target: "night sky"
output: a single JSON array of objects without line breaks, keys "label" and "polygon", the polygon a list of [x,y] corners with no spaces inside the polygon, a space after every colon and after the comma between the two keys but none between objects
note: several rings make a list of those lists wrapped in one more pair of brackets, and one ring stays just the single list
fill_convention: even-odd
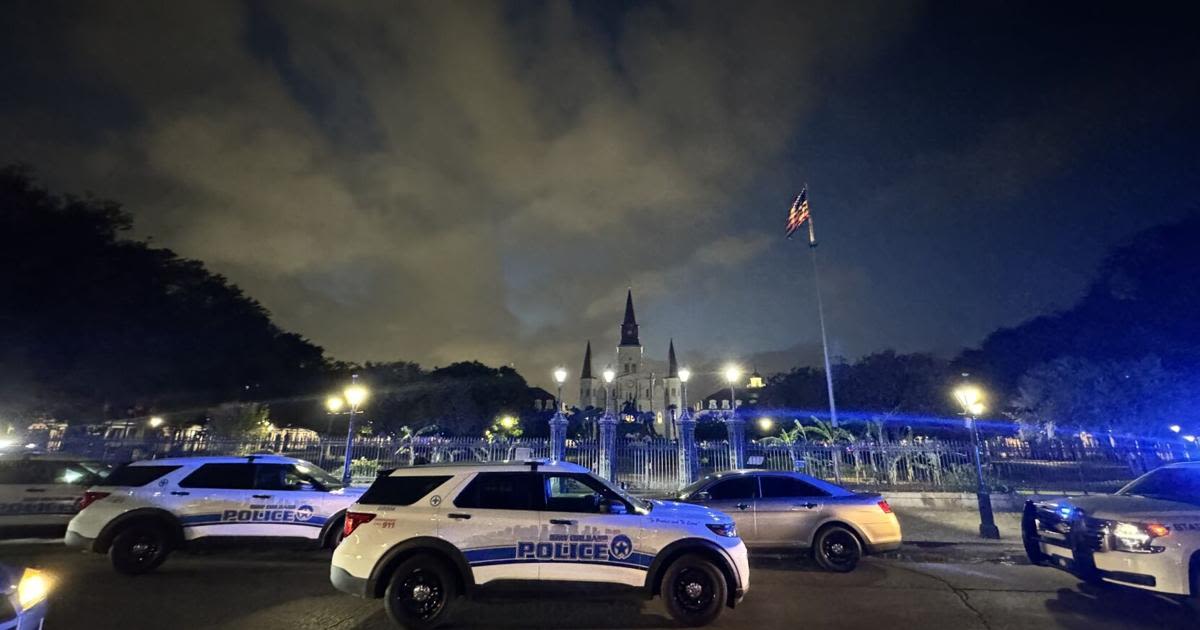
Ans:
[{"label": "night sky", "polygon": [[514,365],[536,383],[547,384],[554,363],[577,371],[586,339],[594,341],[599,369],[615,347],[626,287],[632,286],[648,358],[664,358],[672,336],[684,362],[701,367],[735,357],[765,372],[820,360],[811,269],[803,243],[783,241],[783,222],[791,199],[807,181],[817,228],[833,352],[848,358],[886,348],[951,355],[996,329],[1073,303],[1106,251],[1139,229],[1171,220],[1197,205],[1200,176],[1200,37],[1184,3],[875,3],[345,2],[58,2],[9,2],[0,21],[0,162],[26,161],[50,188],[120,199],[137,218],[137,235],[203,261],[264,303],[282,327],[302,333],[342,360],[415,360],[429,367],[467,359]]}]

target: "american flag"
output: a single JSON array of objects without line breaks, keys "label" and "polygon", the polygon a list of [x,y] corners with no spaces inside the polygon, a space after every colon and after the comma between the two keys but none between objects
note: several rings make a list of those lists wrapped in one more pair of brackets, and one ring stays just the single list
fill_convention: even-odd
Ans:
[{"label": "american flag", "polygon": [[[788,239],[807,221],[811,221],[808,197],[806,185],[795,199],[789,211],[786,226],[786,235]],[[812,231],[810,228],[810,240],[812,240]]]}]

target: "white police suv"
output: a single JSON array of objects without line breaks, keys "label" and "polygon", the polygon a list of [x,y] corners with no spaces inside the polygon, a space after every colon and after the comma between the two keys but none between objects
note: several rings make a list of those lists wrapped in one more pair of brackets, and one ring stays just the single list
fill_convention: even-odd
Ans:
[{"label": "white police suv", "polygon": [[303,460],[271,455],[255,455],[242,457],[194,457],[138,461],[116,468],[101,485],[90,488],[84,495],[81,512],[69,522],[65,541],[67,545],[110,555],[113,566],[120,573],[135,574],[151,571],[162,563],[171,551],[204,542],[298,542],[332,547],[340,537],[345,509],[362,493],[362,489],[346,488],[328,473]]},{"label": "white police suv", "polygon": [[1051,566],[1068,571],[1086,581],[1106,582],[1189,598],[1200,605],[1200,462],[1168,465],[1146,473],[1114,494],[1065,498],[1032,500],[1026,503],[1022,529],[1026,553],[1033,564]]},{"label": "white police suv", "polygon": [[697,626],[712,622],[725,606],[734,607],[749,587],[747,553],[730,516],[701,506],[634,498],[572,463],[538,462],[413,467],[382,474],[346,514],[343,540],[334,552],[330,579],[337,589],[365,598],[384,598],[385,609],[396,623],[411,628],[431,628],[446,622],[459,595],[471,595],[485,584],[512,581],[599,583],[632,587],[645,596],[662,595],[670,614],[683,624]]},{"label": "white police suv", "polygon": [[107,466],[81,458],[62,454],[13,453],[0,455],[0,535],[40,530],[60,535],[69,521],[77,513],[86,488],[100,482],[107,471]]}]

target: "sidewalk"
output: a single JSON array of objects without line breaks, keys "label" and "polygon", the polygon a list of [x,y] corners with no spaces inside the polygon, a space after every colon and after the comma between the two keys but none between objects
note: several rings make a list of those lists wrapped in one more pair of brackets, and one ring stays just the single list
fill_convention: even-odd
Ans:
[{"label": "sidewalk", "polygon": [[895,510],[901,525],[904,544],[894,555],[900,559],[931,562],[994,562],[1021,564],[1027,562],[1022,544],[1020,528],[1021,514],[1016,512],[995,512],[995,521],[1002,537],[998,540],[979,538],[979,514],[977,510],[957,509],[932,510],[909,507]]}]

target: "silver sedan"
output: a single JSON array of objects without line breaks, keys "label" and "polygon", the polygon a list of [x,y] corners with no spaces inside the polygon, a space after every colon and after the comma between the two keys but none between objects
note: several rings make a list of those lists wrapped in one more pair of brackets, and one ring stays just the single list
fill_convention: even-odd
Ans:
[{"label": "silver sedan", "polygon": [[790,548],[811,549],[814,560],[825,570],[844,572],[853,570],[863,555],[893,550],[901,545],[901,531],[897,518],[881,495],[857,493],[819,479],[798,473],[760,470],[740,470],[711,474],[686,487],[670,499],[700,504],[720,510],[732,516],[746,545],[751,548]]}]

